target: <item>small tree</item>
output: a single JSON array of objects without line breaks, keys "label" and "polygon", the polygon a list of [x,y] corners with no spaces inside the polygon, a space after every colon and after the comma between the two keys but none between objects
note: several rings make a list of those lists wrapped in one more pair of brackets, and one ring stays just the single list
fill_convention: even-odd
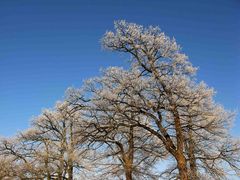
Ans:
[{"label": "small tree", "polygon": [[[73,179],[74,170],[81,170],[82,167],[85,166],[84,161],[84,157],[86,154],[86,150],[82,147],[84,147],[84,142],[82,134],[81,123],[81,116],[80,111],[77,111],[71,106],[66,102],[58,102],[53,110],[46,110],[38,117],[33,121],[33,127],[37,130],[37,134],[35,134],[35,137],[30,135],[30,140],[32,136],[34,140],[39,141],[44,145],[44,152],[46,153],[47,161],[52,160],[56,168],[55,173],[59,179]],[[28,137],[25,138],[28,139]]]},{"label": "small tree", "polygon": [[76,174],[82,172],[84,168],[89,170],[86,160],[87,150],[84,143],[83,131],[81,127],[81,114],[78,108],[78,111],[66,102],[58,102],[53,110],[44,110],[41,115],[37,117],[33,120],[31,128],[19,134],[16,138],[11,139],[3,139],[0,146],[1,158],[6,156],[12,160],[11,167],[16,167],[10,174],[12,178],[14,176],[25,179],[31,178],[34,179],[67,179],[71,180],[75,176],[80,177],[82,176]]}]

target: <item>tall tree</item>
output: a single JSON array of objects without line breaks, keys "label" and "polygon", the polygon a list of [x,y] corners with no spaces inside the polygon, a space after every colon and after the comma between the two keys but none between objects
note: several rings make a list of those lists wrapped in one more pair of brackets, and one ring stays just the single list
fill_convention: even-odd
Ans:
[{"label": "tall tree", "polygon": [[[125,98],[118,98],[118,96],[112,96],[112,101],[116,103],[120,103],[124,105],[126,109],[136,112],[151,119],[152,123],[146,125],[146,123],[139,123],[138,125],[153,134],[160,139],[165,146],[166,150],[174,157],[179,175],[179,179],[184,179],[197,178],[197,162],[201,162],[203,168],[211,171],[208,163],[204,163],[203,159],[210,161],[210,155],[204,154],[210,146],[214,152],[219,151],[218,147],[222,146],[224,141],[228,136],[228,132],[224,133],[227,129],[226,125],[231,121],[231,115],[212,100],[213,95],[212,90],[202,83],[196,84],[193,78],[196,70],[181,51],[175,40],[168,37],[157,27],[151,26],[147,28],[133,23],[128,23],[124,21],[117,21],[115,24],[115,32],[108,31],[105,35],[102,41],[105,48],[114,51],[124,52],[131,55],[133,73],[122,72],[120,76],[133,84],[127,86],[120,82],[111,84],[117,89],[121,89],[121,93],[125,93]],[[235,163],[239,162],[236,158],[230,158],[234,163],[227,161],[233,169],[238,169]],[[140,81],[141,85],[145,82],[145,88],[140,91],[138,85],[133,81]],[[197,148],[201,143],[202,141],[204,150]],[[197,152],[201,152],[202,158],[196,157]],[[135,74],[135,80],[129,79],[129,76]],[[194,141],[199,135],[202,140]],[[238,148],[233,148],[233,150],[238,150]]]}]

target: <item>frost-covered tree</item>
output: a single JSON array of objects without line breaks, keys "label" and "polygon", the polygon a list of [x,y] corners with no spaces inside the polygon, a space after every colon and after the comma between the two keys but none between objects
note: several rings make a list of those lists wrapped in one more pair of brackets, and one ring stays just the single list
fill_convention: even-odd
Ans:
[{"label": "frost-covered tree", "polygon": [[[99,154],[98,159],[105,159],[105,165],[102,174],[106,179],[106,174],[122,179],[123,176],[128,180],[135,179],[150,178],[155,179],[159,178],[157,174],[154,170],[154,165],[156,164],[156,160],[164,157],[166,152],[162,149],[158,139],[150,133],[139,128],[136,124],[132,122],[141,120],[142,116],[136,113],[122,109],[122,105],[114,102],[111,96],[115,96],[117,91],[113,85],[114,81],[121,77],[116,78],[112,76],[115,70],[119,68],[110,68],[102,77],[94,78],[88,81],[87,82],[85,88],[86,92],[91,98],[87,104],[86,115],[88,118],[89,127],[87,128],[89,141],[92,143],[93,147],[100,147],[95,150],[104,152]],[[155,150],[155,154],[151,155],[153,150]],[[104,165],[100,160],[98,163]],[[117,72],[115,76],[119,75]]]},{"label": "frost-covered tree", "polygon": [[42,114],[35,118],[32,123],[32,127],[25,131],[20,133],[16,138],[8,139],[3,139],[0,146],[0,158],[7,157],[12,159],[11,164],[12,167],[16,167],[19,169],[13,168],[11,177],[17,176],[15,177],[26,179],[30,178],[35,179],[70,179],[84,177],[84,173],[89,170],[86,158],[87,153],[84,143],[84,139],[81,126],[81,111],[77,111],[66,102],[58,102],[54,109],[47,109],[42,112]]},{"label": "frost-covered tree", "polygon": [[84,164],[84,156],[87,154],[83,146],[84,139],[82,135],[81,122],[81,111],[76,111],[74,107],[70,106],[67,102],[58,102],[53,110],[44,110],[42,114],[36,118],[33,122],[33,127],[36,131],[36,133],[32,135],[25,135],[26,139],[29,137],[30,140],[36,138],[36,140],[41,142],[44,146],[44,153],[46,153],[48,164],[52,161],[55,167],[56,171],[53,175],[57,175],[58,179],[73,179],[74,171],[79,173],[86,164]]},{"label": "frost-covered tree", "polygon": [[[5,173],[1,176],[5,178],[16,179],[40,179],[44,177],[43,174],[41,167],[37,162],[36,158],[34,158],[34,155],[30,153],[29,148],[26,144],[23,143],[19,137],[13,137],[15,138],[11,138],[7,139],[5,138],[1,140],[0,147],[0,157],[2,160],[1,162],[3,166],[1,166],[1,172]],[[33,151],[33,149],[30,150]]]},{"label": "frost-covered tree", "polygon": [[[225,162],[235,170],[239,170],[239,162],[238,158],[239,154],[239,145],[232,142],[228,132],[228,125],[232,119],[232,114],[228,112],[218,105],[213,101],[213,91],[207,87],[204,83],[197,84],[193,78],[196,70],[188,60],[187,56],[182,53],[175,40],[168,37],[157,27],[151,26],[147,28],[133,23],[128,23],[124,21],[117,21],[115,24],[115,32],[110,31],[106,33],[102,40],[104,48],[116,51],[127,53],[131,55],[132,66],[130,73],[124,72],[111,74],[118,79],[111,84],[116,90],[116,94],[111,96],[112,102],[118,103],[122,105],[126,111],[137,112],[151,121],[138,123],[139,127],[149,131],[161,140],[167,150],[176,161],[177,177],[181,179],[195,179],[200,178],[200,174],[206,172],[210,174],[214,178],[224,177],[227,173],[226,164],[223,165],[219,162]],[[228,142],[228,148],[224,147],[226,142]],[[171,174],[174,174],[174,169],[171,169]]]},{"label": "frost-covered tree", "polygon": [[[125,53],[131,55],[131,66],[127,69],[116,67],[111,67],[103,71],[101,76],[88,80],[82,89],[68,89],[66,100],[57,103],[53,109],[47,109],[34,119],[29,129],[12,138],[1,138],[0,143],[0,179],[118,179],[179,179],[183,180],[214,179],[227,179],[231,173],[240,176],[240,140],[232,137],[229,132],[235,114],[226,110],[214,101],[214,90],[210,88],[203,82],[197,82],[195,78],[196,68],[192,66],[187,57],[181,50],[175,40],[168,37],[157,27],[145,27],[124,21],[116,21],[115,26],[115,31],[106,32],[102,40],[103,47],[112,51]],[[156,164],[163,160],[169,160],[169,166],[161,172],[156,171]]]}]

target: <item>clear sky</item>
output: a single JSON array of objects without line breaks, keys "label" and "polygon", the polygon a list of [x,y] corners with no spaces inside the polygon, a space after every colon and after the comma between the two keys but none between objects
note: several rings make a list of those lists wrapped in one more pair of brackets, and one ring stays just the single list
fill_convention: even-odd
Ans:
[{"label": "clear sky", "polygon": [[[32,117],[39,114],[43,108],[53,106],[57,100],[63,98],[65,89],[70,86],[80,87],[84,79],[98,75],[100,67],[117,66],[126,66],[127,57],[101,50],[100,39],[105,31],[113,28],[113,21],[122,19],[144,25],[158,25],[168,35],[175,38],[194,65],[199,67],[197,78],[203,80],[217,91],[216,101],[222,104],[229,109],[236,110],[240,109],[240,9],[240,0],[234,0],[142,0],[62,0],[0,0],[0,123],[0,135],[9,136],[13,135],[18,131],[27,128]],[[232,132],[236,136],[240,136],[240,115],[236,119],[235,126]]]}]

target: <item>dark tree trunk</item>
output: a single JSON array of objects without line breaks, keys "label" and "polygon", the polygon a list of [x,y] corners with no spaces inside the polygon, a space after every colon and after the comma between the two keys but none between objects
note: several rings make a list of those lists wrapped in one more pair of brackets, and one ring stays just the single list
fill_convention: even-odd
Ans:
[{"label": "dark tree trunk", "polygon": [[132,170],[128,169],[125,169],[126,180],[132,180]]},{"label": "dark tree trunk", "polygon": [[73,180],[73,168],[71,164],[68,169],[68,180]]},{"label": "dark tree trunk", "polygon": [[189,158],[190,170],[191,174],[190,172],[190,178],[194,180],[198,180],[199,179],[197,173],[197,168],[195,154],[194,155],[195,149],[195,144],[193,139],[192,124],[192,120],[190,117],[189,124],[189,130],[188,135],[189,133],[188,146],[188,154]]}]

